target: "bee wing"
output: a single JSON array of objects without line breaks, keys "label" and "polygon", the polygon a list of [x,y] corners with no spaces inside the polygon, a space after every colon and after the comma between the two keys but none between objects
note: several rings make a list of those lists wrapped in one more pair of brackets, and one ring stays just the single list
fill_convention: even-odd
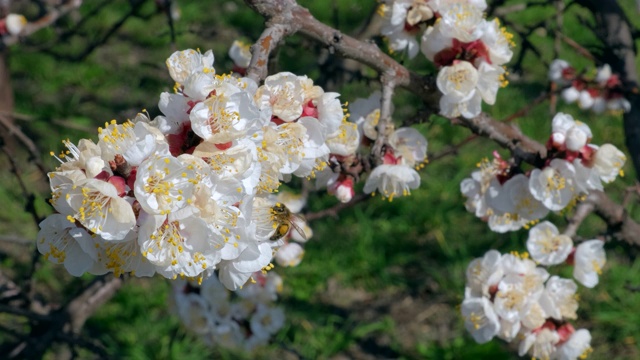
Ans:
[{"label": "bee wing", "polygon": [[290,222],[292,228],[305,240],[303,241],[307,241],[308,239],[306,232],[297,223],[298,221],[304,224],[306,224],[306,222],[304,218],[296,214],[291,214],[290,217],[289,224]]}]

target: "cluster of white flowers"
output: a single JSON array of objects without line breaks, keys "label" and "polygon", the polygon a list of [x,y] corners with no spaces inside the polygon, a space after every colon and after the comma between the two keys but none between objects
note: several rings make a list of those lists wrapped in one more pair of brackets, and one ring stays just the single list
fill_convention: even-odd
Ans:
[{"label": "cluster of white flowers", "polygon": [[27,19],[23,15],[17,14],[9,14],[4,18],[0,19],[0,36],[5,35],[10,35],[15,36],[19,35],[27,24]]},{"label": "cluster of white flowers", "polygon": [[253,281],[234,293],[230,292],[214,277],[207,278],[199,285],[186,281],[176,281],[173,285],[172,307],[186,329],[200,337],[208,345],[251,350],[258,346],[266,344],[274,334],[280,330],[284,324],[285,316],[282,308],[274,306],[277,295],[282,289],[282,280],[274,271],[264,274],[259,272],[253,275]]},{"label": "cluster of white flowers", "polygon": [[590,144],[592,133],[587,125],[575,120],[568,114],[558,113],[553,119],[551,136],[547,144],[548,156],[541,167],[526,171],[504,160],[496,153],[493,161],[483,160],[479,165],[480,169],[461,182],[461,191],[467,199],[465,205],[468,211],[473,212],[478,217],[488,221],[491,230],[498,232],[514,231],[536,222],[547,215],[549,211],[559,211],[572,206],[592,190],[603,190],[602,182],[609,183],[622,173],[622,168],[626,160],[625,155],[613,145],[609,144],[598,146]]},{"label": "cluster of white flowers", "polygon": [[[573,280],[550,275],[546,269],[537,266],[526,254],[501,254],[497,251],[491,249],[482,257],[472,261],[467,268],[466,279],[465,298],[461,307],[461,313],[465,320],[465,327],[477,342],[482,343],[488,342],[496,336],[508,342],[519,341],[519,356],[530,354],[533,358],[544,359],[573,360],[585,358],[592,350],[590,346],[591,336],[587,329],[576,330],[568,321],[577,319],[576,312],[578,308],[577,286]],[[576,263],[579,255],[576,250]]]},{"label": "cluster of white flowers", "polygon": [[384,2],[378,7],[378,13],[383,19],[383,24],[381,32],[389,41],[390,48],[394,51],[403,51],[406,49],[410,58],[414,58],[418,53],[419,47],[417,36],[429,25],[433,24],[438,17],[452,5],[457,4],[467,4],[476,8],[481,11],[485,10],[487,6],[486,0],[393,0]]},{"label": "cluster of white flowers", "polygon": [[617,112],[628,112],[631,107],[630,102],[624,98],[623,86],[618,74],[613,74],[610,66],[606,64],[596,70],[595,76],[587,76],[578,72],[566,60],[556,59],[551,63],[548,75],[550,80],[560,86],[564,87],[561,91],[561,98],[569,104],[577,102],[578,106],[584,110],[590,110],[596,113],[602,113],[606,111]]},{"label": "cluster of white flowers", "polygon": [[494,105],[498,89],[506,85],[504,64],[512,58],[513,36],[502,27],[497,19],[489,21],[484,18],[484,11],[486,4],[484,0],[450,1],[426,0],[395,0],[391,6],[384,5],[380,7],[386,21],[381,32],[391,40],[391,48],[397,50],[408,48],[410,58],[418,53],[417,34],[425,27],[420,48],[424,55],[438,67],[437,86],[443,95],[440,101],[440,114],[449,117],[463,116],[470,119],[480,114],[482,101]]},{"label": "cluster of white flowers", "polygon": [[[400,128],[394,130],[389,136],[383,151],[383,163],[375,167],[366,180],[364,188],[364,193],[380,193],[383,198],[388,198],[391,202],[394,197],[410,195],[410,190],[418,188],[420,184],[420,176],[417,171],[425,166],[427,159],[427,140],[414,128]],[[349,156],[357,151],[359,143],[362,150],[369,150],[369,146],[378,138],[377,126],[380,119],[380,92],[375,92],[367,99],[358,99],[349,106],[349,114],[352,122],[345,126],[340,146],[334,145],[330,159],[330,168],[339,168],[339,164],[349,162]],[[354,194],[354,180],[351,175],[333,171],[329,169],[317,175],[317,187],[327,187],[329,193],[334,194],[341,202],[347,202],[351,200]]]},{"label": "cluster of white flowers", "polygon": [[[201,281],[216,272],[220,281],[230,289],[237,289],[246,283],[254,272],[270,268],[274,253],[292,227],[291,212],[269,196],[293,176],[308,177],[325,168],[334,147],[332,139],[340,138],[348,125],[337,93],[325,92],[306,77],[284,72],[267,77],[261,87],[250,79],[215,74],[211,50],[203,54],[193,49],[174,53],[167,61],[169,73],[175,82],[174,93],[162,93],[158,104],[163,114],[152,120],[145,114],[139,114],[134,120],[119,124],[114,120],[99,129],[99,142],[82,139],[76,146],[68,140],[63,142],[68,150],[57,156],[62,165],[49,174],[52,193],[51,203],[57,212],[43,221],[38,236],[38,249],[51,261],[64,264],[71,274],[131,273],[136,276],[152,276],[155,272],[169,279],[187,277]],[[289,250],[289,255],[281,255],[291,265],[294,254],[301,257],[300,250]]]}]

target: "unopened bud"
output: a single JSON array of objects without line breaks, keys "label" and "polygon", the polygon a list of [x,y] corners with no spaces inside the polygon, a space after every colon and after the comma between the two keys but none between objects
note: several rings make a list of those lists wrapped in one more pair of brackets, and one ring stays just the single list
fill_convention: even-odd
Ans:
[{"label": "unopened bud", "polygon": [[568,150],[574,151],[578,151],[587,144],[587,134],[577,127],[573,127],[567,132],[566,137],[566,146]]}]

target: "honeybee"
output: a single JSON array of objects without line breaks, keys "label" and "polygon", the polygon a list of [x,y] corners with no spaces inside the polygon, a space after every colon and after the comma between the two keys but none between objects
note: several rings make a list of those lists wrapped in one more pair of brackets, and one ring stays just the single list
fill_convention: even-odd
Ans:
[{"label": "honeybee", "polygon": [[274,222],[275,232],[270,238],[271,241],[276,241],[287,235],[292,228],[299,233],[301,237],[307,240],[307,237],[303,229],[302,229],[295,223],[295,219],[303,221],[305,220],[298,215],[293,213],[282,203],[276,203],[270,210],[272,219]]}]

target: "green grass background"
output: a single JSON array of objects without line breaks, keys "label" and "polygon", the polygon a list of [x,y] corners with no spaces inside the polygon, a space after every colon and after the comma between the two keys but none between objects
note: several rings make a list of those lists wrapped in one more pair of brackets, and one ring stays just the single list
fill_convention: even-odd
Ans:
[{"label": "green grass background", "polygon": [[[314,237],[306,246],[305,260],[294,269],[275,268],[286,283],[280,302],[286,308],[287,322],[272,344],[251,354],[221,349],[209,349],[183,329],[165,306],[171,285],[161,278],[127,280],[123,289],[88,321],[83,333],[104,344],[113,358],[147,359],[166,358],[194,359],[217,358],[412,358],[445,359],[516,358],[514,348],[498,340],[478,346],[465,331],[457,308],[463,297],[464,272],[469,261],[490,249],[524,251],[525,230],[506,234],[492,233],[484,223],[465,211],[458,184],[473,171],[477,162],[497,148],[490,140],[480,139],[460,149],[459,153],[430,163],[421,173],[423,185],[408,198],[397,198],[391,203],[375,198],[341,212],[337,218],[326,218],[313,222]],[[122,16],[132,10],[128,1],[105,2],[99,16],[81,25],[79,34],[57,43],[57,36],[73,29],[80,18],[101,6],[102,2],[87,2],[76,15],[63,19],[58,27],[45,29],[11,50],[11,65],[17,112],[30,117],[17,123],[37,144],[48,167],[56,166],[46,153],[61,150],[60,139],[69,138],[75,142],[84,136],[97,140],[96,128],[109,119],[124,120],[144,108],[156,116],[159,92],[170,91],[173,85],[163,62],[176,48],[214,49],[216,70],[223,73],[232,67],[226,51],[234,39],[256,40],[263,28],[263,20],[238,0],[210,2],[177,1],[182,15],[175,25],[177,42],[173,47],[165,16],[156,13],[153,2],[145,1],[106,43],[78,62],[76,58],[90,42],[98,42]],[[611,242],[607,247],[608,262],[598,287],[592,290],[581,288],[578,327],[587,327],[593,334],[594,359],[633,359],[639,356],[640,294],[625,287],[639,285],[637,251]],[[499,120],[519,110],[546,89],[546,64],[554,58],[551,20],[533,31],[530,39],[542,56],[526,55],[522,73],[513,75],[509,86],[499,92],[497,105],[484,108]],[[26,202],[7,166],[0,177],[0,235],[34,239],[38,229],[24,209]],[[357,32],[377,4],[373,1],[300,1],[314,16],[348,34]],[[278,68],[317,79],[327,72],[317,66],[324,50],[304,38],[292,36],[277,53]],[[77,279],[66,274],[63,268],[41,261],[36,274],[38,296],[58,304],[91,279],[90,275]],[[558,111],[568,112],[592,126],[595,144],[610,142],[624,149],[621,116],[596,115],[578,110],[576,106],[559,104]],[[429,152],[434,155],[465,139],[470,133],[437,116],[417,125],[429,141]],[[597,39],[585,26],[593,23],[591,15],[574,5],[565,16],[563,32],[591,50],[598,45]],[[550,133],[551,113],[546,102],[515,122],[530,137],[544,142]],[[36,204],[40,217],[49,214],[47,185],[20,150],[14,155],[24,167],[20,171],[37,197]],[[3,245],[0,270],[14,276],[25,273],[33,245]],[[357,69],[361,78],[328,90],[340,91],[342,102],[367,97],[375,86],[366,79],[377,76],[371,69]],[[523,27],[554,17],[554,8],[542,6],[507,15],[505,23]],[[394,99],[397,122],[414,118],[421,108],[419,99],[400,89]],[[606,187],[613,198],[621,200],[625,188],[635,183],[635,172],[627,163],[626,177]],[[606,227],[598,218],[590,218],[578,233],[587,240],[603,233]],[[307,205],[311,212],[336,204],[336,200],[323,194],[312,194]],[[581,70],[593,65],[565,45],[560,55]],[[430,74],[434,68],[423,59],[408,60],[398,53],[395,58],[421,73]],[[627,210],[639,220],[637,199],[632,200]],[[557,214],[549,218],[562,229],[565,219]],[[633,15],[634,1],[626,0],[621,2]],[[54,347],[47,356],[54,359],[60,349]],[[36,9],[25,8],[25,14],[35,17]],[[559,269],[560,274],[570,276],[570,269]],[[10,339],[0,332],[0,342]],[[0,314],[0,322],[12,319]],[[520,1],[506,1],[507,6]]]}]

